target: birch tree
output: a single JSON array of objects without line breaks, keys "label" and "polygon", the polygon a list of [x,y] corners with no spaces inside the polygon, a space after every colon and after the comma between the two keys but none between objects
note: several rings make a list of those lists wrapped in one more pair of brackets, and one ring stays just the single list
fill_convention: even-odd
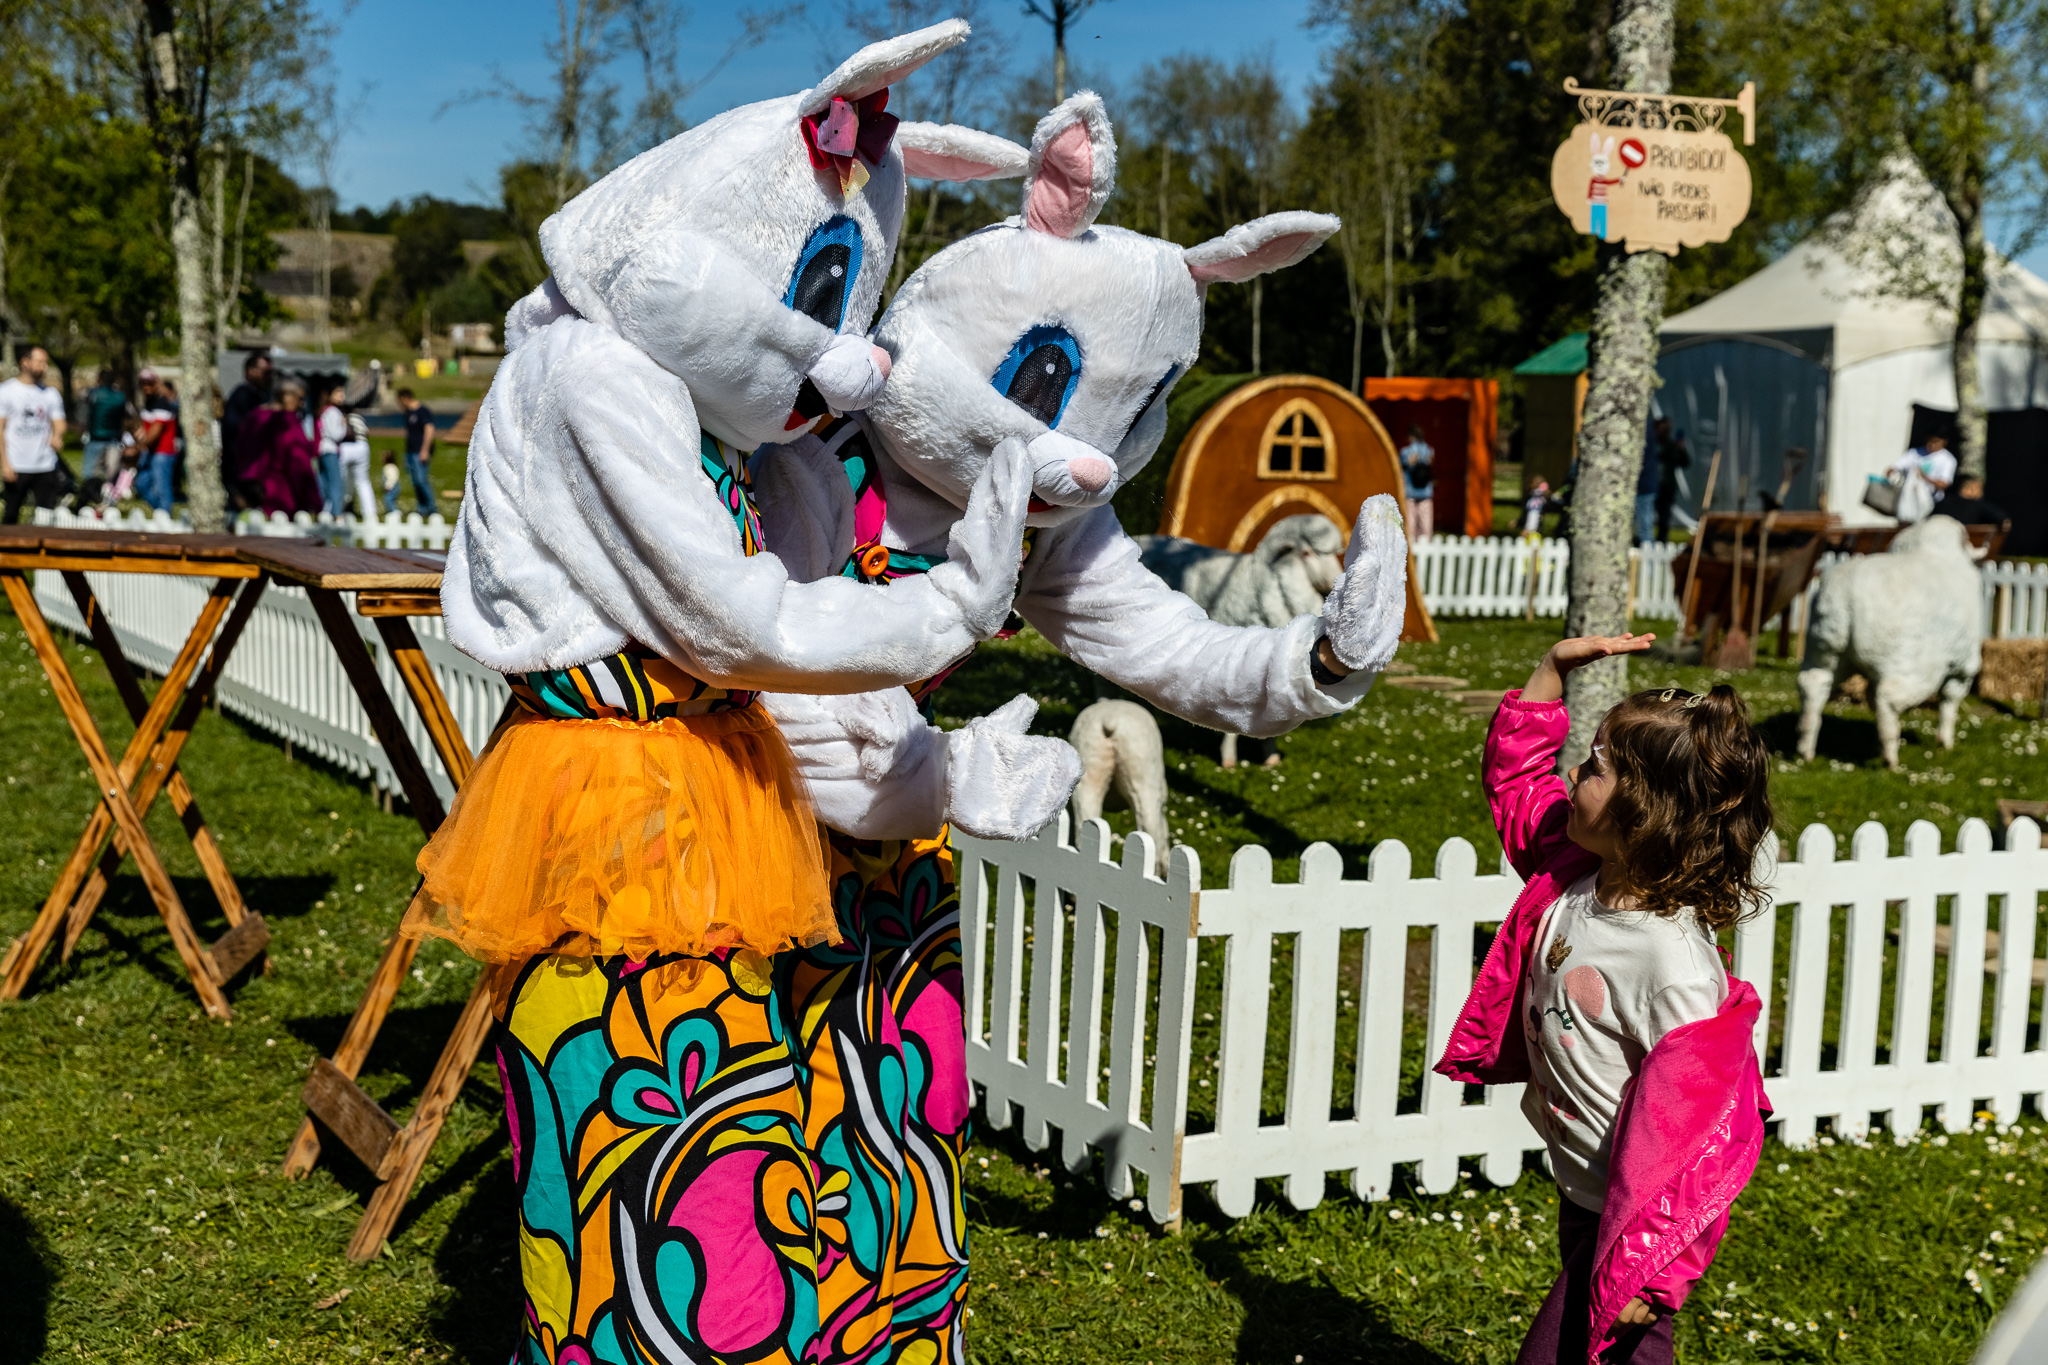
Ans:
[{"label": "birch tree", "polygon": [[2016,255],[2031,247],[2048,221],[2048,115],[2039,96],[2048,50],[2048,8],[2035,0],[1813,0],[1793,11],[1805,60],[1798,75],[1818,96],[1815,113],[1829,135],[1822,143],[1859,192],[1855,209],[1832,219],[1827,230],[1834,245],[1876,280],[1879,294],[1931,303],[1953,315],[1952,367],[1957,399],[1960,475],[1984,476],[1987,417],[1979,370],[1978,332],[1999,264],[1987,232],[1995,218],[2007,229],[2006,252]]},{"label": "birch tree", "polygon": [[[1613,635],[1627,630],[1627,579],[1634,490],[1643,456],[1649,404],[1657,379],[1658,330],[1664,315],[1668,261],[1659,251],[1627,252],[1621,243],[1602,243],[1596,306],[1588,341],[1589,372],[1579,444],[1579,472],[1573,495],[1569,602],[1565,626],[1566,636]],[[1673,0],[1614,0],[1612,22],[1605,35],[1611,88],[1631,93],[1668,94],[1673,53]],[[1560,764],[1566,768],[1583,761],[1600,720],[1627,692],[1627,659],[1617,656],[1576,670],[1567,678],[1571,729]]]},{"label": "birch tree", "polygon": [[280,136],[294,126],[313,87],[315,54],[324,50],[328,28],[311,0],[72,0],[50,6],[49,19],[71,44],[73,67],[81,88],[98,92],[113,117],[134,117],[147,128],[169,187],[168,228],[174,258],[180,335],[179,356],[185,387],[186,483],[192,524],[201,531],[218,532],[225,526],[226,501],[218,443],[209,415],[217,341],[203,177],[207,150],[217,144],[250,143]]}]

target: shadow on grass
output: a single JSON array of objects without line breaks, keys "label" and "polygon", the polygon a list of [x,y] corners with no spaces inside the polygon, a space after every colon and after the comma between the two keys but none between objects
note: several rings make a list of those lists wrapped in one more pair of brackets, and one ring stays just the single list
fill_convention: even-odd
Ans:
[{"label": "shadow on grass", "polygon": [[40,1360],[47,1344],[48,1311],[54,1280],[49,1251],[28,1217],[10,1201],[0,1197],[0,1283],[7,1285],[0,1310],[0,1365]]},{"label": "shadow on grass", "polygon": [[[1185,1199],[1183,1231],[1154,1235],[1182,1237],[1203,1273],[1241,1303],[1246,1314],[1236,1342],[1235,1359],[1248,1365],[1285,1365],[1298,1359],[1378,1365],[1450,1365],[1449,1359],[1394,1328],[1374,1306],[1314,1280],[1279,1280],[1254,1265],[1266,1252],[1236,1236],[1237,1222],[1223,1215],[1201,1190]],[[1121,1206],[1102,1191],[1097,1170],[1090,1169],[1043,1207],[993,1190],[969,1190],[970,1213],[982,1224],[1085,1243]],[[977,1121],[976,1141],[999,1149],[1020,1165],[1061,1167],[1058,1132],[1045,1151],[1031,1152],[1018,1128],[996,1131]],[[1260,1205],[1285,1208],[1263,1184],[1259,1196]],[[1332,1185],[1333,1197],[1349,1197]]]},{"label": "shadow on grass", "polygon": [[[436,1275],[451,1294],[435,1315],[435,1335],[455,1349],[458,1359],[478,1365],[503,1365],[517,1342],[524,1298],[518,1252],[517,1194],[504,1128],[500,1122],[491,1138],[473,1147],[434,1180],[416,1191],[405,1221],[474,1182],[474,1191],[455,1213],[435,1252]],[[480,1084],[472,1080],[464,1095],[469,1103],[502,1105],[502,1096],[479,1097]]]},{"label": "shadow on grass", "polygon": [[[1880,761],[1882,753],[1874,719],[1867,716],[1841,716],[1824,712],[1816,744],[1816,759],[1847,762],[1860,767]],[[1771,752],[1781,758],[1796,759],[1800,713],[1796,711],[1782,711],[1758,722],[1756,727]]]}]

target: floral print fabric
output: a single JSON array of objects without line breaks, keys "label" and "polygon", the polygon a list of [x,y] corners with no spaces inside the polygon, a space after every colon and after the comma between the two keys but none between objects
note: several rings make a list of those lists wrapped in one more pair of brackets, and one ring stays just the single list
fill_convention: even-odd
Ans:
[{"label": "floral print fabric", "polygon": [[520,1254],[527,1297],[518,1363],[559,1365],[732,1362],[928,1365],[965,1359],[957,1327],[966,1289],[966,1230],[959,1183],[968,1117],[956,894],[944,840],[880,844],[833,841],[833,893],[843,943],[764,956],[750,951],[646,960],[540,957],[525,966],[501,1002],[496,1058],[504,1085],[520,1205]]}]

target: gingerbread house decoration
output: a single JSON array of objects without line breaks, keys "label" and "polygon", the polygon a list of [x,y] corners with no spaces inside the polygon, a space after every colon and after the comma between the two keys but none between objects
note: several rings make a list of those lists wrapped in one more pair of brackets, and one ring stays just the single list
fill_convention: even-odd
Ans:
[{"label": "gingerbread house decoration", "polygon": [[[1158,531],[1237,552],[1250,552],[1279,520],[1301,513],[1320,513],[1348,532],[1366,498],[1382,492],[1403,499],[1403,484],[1393,441],[1363,399],[1320,377],[1296,374],[1256,378],[1221,395],[1193,424],[1174,455]],[[1418,578],[1411,559],[1406,639],[1435,641],[1436,633],[1421,599]]]}]

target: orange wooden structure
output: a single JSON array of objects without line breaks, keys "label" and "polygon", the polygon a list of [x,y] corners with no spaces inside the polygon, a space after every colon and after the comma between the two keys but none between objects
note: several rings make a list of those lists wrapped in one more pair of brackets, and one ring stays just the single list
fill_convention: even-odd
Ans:
[{"label": "orange wooden structure", "polygon": [[1434,530],[1441,535],[1489,536],[1493,529],[1493,454],[1497,431],[1498,385],[1496,380],[1396,377],[1366,379],[1364,397],[1389,434],[1396,450],[1407,443],[1410,427],[1420,428],[1424,441],[1434,449]]},{"label": "orange wooden structure", "polygon": [[[1238,552],[1250,551],[1279,519],[1305,513],[1321,513],[1348,533],[1365,498],[1382,492],[1403,499],[1403,485],[1393,444],[1366,402],[1332,382],[1310,375],[1279,375],[1253,380],[1226,393],[1197,419],[1174,456],[1159,532]],[[1419,593],[1419,581],[1411,560],[1405,639],[1433,641],[1438,637]]]}]

